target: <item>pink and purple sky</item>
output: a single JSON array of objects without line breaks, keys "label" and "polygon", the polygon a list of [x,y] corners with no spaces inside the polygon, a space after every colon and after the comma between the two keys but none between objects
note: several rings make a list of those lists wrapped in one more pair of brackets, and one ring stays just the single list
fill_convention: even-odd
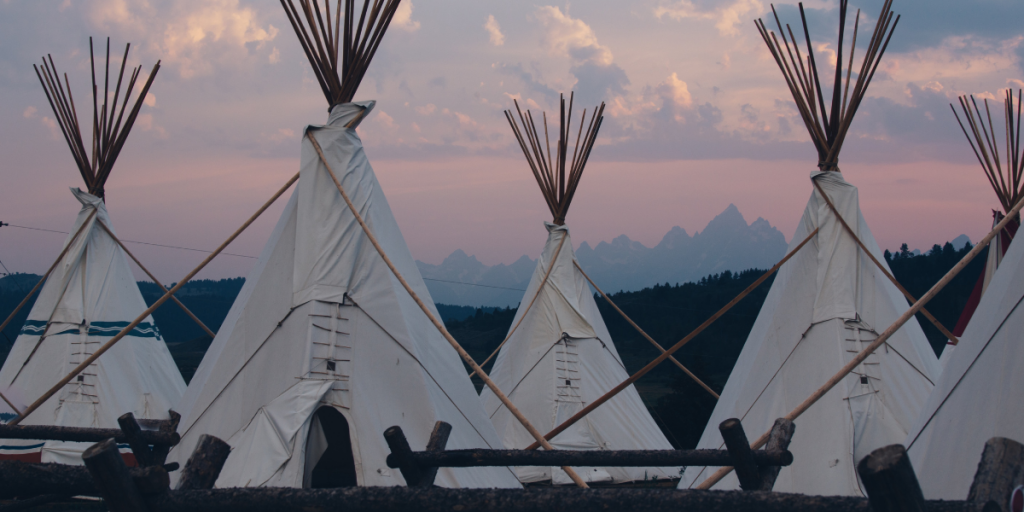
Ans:
[{"label": "pink and purple sky", "polygon": [[[624,234],[651,247],[675,224],[693,234],[733,202],[749,221],[763,216],[790,238],[812,188],[807,178],[817,159],[783,80],[751,21],[770,14],[769,3],[757,0],[593,0],[577,3],[405,0],[355,98],[378,100],[376,110],[358,129],[414,257],[432,264],[459,248],[490,265],[540,252],[549,214],[501,111],[517,100],[536,111],[556,109],[559,92],[575,89],[578,108],[606,101],[606,120],[568,218],[576,243],[595,243]],[[88,37],[111,37],[114,49],[132,42],[131,62],[149,70],[158,58],[163,67],[106,188],[108,206],[120,238],[206,249],[214,248],[297,170],[301,129],[326,120],[326,103],[277,0],[57,0],[42,2],[1,0],[0,17],[0,220],[11,224],[67,231],[79,206],[67,189],[82,183],[31,66],[48,53],[69,76],[76,99],[88,96]],[[862,210],[881,246],[893,249],[903,242],[924,249],[966,233],[975,241],[986,233],[998,203],[947,105],[961,93],[1000,99],[1002,89],[1024,87],[1024,41],[1018,0],[896,0],[893,11],[903,15],[839,159],[846,179],[859,187]],[[43,273],[59,251],[64,235],[0,227],[0,259],[11,271]],[[819,67],[828,68],[834,56],[839,0],[806,1]],[[162,281],[175,282],[203,258],[201,253],[132,245],[132,249]],[[229,252],[257,256],[279,214],[283,199],[230,247]],[[246,275],[253,260],[223,255],[198,277],[217,278]],[[850,3],[863,11],[861,38],[873,25],[882,0]],[[799,23],[795,2],[775,3],[784,22]]]}]

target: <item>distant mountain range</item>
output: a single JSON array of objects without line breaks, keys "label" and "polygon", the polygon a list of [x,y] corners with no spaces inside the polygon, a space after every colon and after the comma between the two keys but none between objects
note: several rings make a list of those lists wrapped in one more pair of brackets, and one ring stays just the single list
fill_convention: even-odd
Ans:
[{"label": "distant mountain range", "polygon": [[[673,227],[656,246],[649,248],[623,234],[609,242],[600,242],[594,248],[584,241],[576,251],[578,260],[589,276],[606,292],[638,290],[655,284],[692,282],[710,274],[754,268],[768,268],[784,256],[788,244],[783,234],[766,220],[759,218],[749,225],[736,206],[731,204],[702,230],[691,236],[681,227]],[[481,306],[515,307],[522,298],[536,265],[536,260],[524,255],[509,266],[502,264],[488,266],[461,250],[456,250],[438,266],[416,261],[434,301],[438,303]],[[544,241],[538,239],[538,251]]]}]

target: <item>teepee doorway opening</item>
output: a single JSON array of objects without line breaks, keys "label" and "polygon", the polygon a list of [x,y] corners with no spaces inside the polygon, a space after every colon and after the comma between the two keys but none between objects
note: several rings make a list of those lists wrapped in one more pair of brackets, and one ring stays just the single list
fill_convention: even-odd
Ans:
[{"label": "teepee doorway opening", "polygon": [[348,420],[335,408],[328,406],[318,408],[310,427],[308,454],[312,455],[322,450],[320,457],[310,456],[308,460],[316,460],[308,475],[308,488],[324,488],[351,487],[357,485],[356,469]]}]

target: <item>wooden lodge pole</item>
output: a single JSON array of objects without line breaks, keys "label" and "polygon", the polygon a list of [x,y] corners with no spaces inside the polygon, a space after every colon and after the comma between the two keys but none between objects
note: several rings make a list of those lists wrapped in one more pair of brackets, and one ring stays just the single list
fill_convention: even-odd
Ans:
[{"label": "wooden lodge pole", "polygon": [[[856,241],[860,248],[868,257],[911,303],[917,301],[896,279],[890,272],[868,249],[840,214],[828,195],[816,181],[812,180],[815,186],[841,224],[850,236]],[[959,340],[956,336],[947,329],[926,309],[922,307],[920,312],[954,345],[958,344]]]},{"label": "wooden lodge pole", "polygon": [[53,271],[62,260],[75,241],[98,211],[95,208],[89,215],[86,220],[63,249],[52,265],[20,303],[14,309],[0,326],[0,333],[4,330],[21,308],[25,306],[30,299],[48,278]]},{"label": "wooden lodge pole", "polygon": [[[823,385],[802,403],[784,417],[792,422],[820,399],[883,344],[900,328],[914,316],[929,301],[966,267],[1009,222],[1019,213],[1024,204],[1023,198],[1013,208],[987,235],[944,276],[868,346],[844,366]],[[728,474],[733,468],[723,467],[700,484],[696,489],[709,489]],[[756,450],[768,441],[768,433],[765,433],[750,446]]]},{"label": "wooden lodge pole", "polygon": [[[312,131],[307,131],[306,135],[311,142],[319,157],[335,184],[341,196],[371,243],[393,274],[432,323],[463,359],[495,394],[516,418],[537,441],[547,450],[554,450],[554,448],[500,389],[454,338],[421,300],[398,270],[384,251],[343,188],[340,182],[328,163],[324,154]],[[589,487],[571,467],[566,466],[562,468],[579,487],[585,488]]]},{"label": "wooden lodge pole", "polygon": [[[777,271],[785,263],[791,258],[819,232],[816,228],[797,246],[789,252],[786,256],[759,278],[685,337],[627,379],[588,405],[548,433],[544,435],[544,439],[550,439],[557,435],[626,388],[665,360],[702,332]],[[535,442],[525,449],[535,449],[542,444]]]},{"label": "wooden lodge pole", "polygon": [[[563,232],[560,242],[537,291],[529,303],[526,309],[518,321],[509,332],[505,338],[494,350],[479,366],[482,367],[488,363],[491,359],[495,357],[503,346],[511,337],[525,318],[527,314],[545,286],[552,271],[555,263],[564,243],[566,236],[565,232]],[[477,374],[475,370],[468,376],[471,378]]]},{"label": "wooden lodge pole", "polygon": [[[153,282],[163,290],[167,289],[131,252],[107,226],[100,220],[99,224],[104,230],[144,272]],[[177,298],[173,296],[170,298],[201,328],[212,338],[217,335],[210,329]]]},{"label": "wooden lodge pole", "polygon": [[[574,265],[594,288],[608,303],[615,310],[640,334],[663,354],[667,351],[651,337],[611,300],[609,296],[603,292],[586,273],[575,260]],[[717,400],[721,397],[711,388],[683,365],[673,356],[669,356],[669,360],[671,361],[695,382],[703,388]]]},{"label": "wooden lodge pole", "polygon": [[158,308],[227,247],[232,242],[285,192],[294,183],[299,179],[299,173],[296,173],[263,205],[216,249],[176,285],[170,289],[132,322],[77,366],[42,396],[25,409],[22,414],[10,421],[8,425],[16,425],[38,408],[70,381],[119,341],[154,311]]}]

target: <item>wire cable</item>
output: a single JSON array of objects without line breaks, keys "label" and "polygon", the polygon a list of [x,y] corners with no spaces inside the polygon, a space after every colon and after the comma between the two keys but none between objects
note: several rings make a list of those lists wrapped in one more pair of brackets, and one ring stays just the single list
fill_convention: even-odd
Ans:
[{"label": "wire cable", "polygon": [[[212,253],[212,251],[179,246],[154,243],[122,239],[123,242],[126,242],[159,247],[183,250],[206,253]],[[3,224],[7,226],[30,230],[57,233],[64,234],[68,234],[68,232],[56,230],[17,225],[7,224]],[[257,259],[256,256],[245,255],[234,253],[223,252],[220,254],[246,258]]]}]

